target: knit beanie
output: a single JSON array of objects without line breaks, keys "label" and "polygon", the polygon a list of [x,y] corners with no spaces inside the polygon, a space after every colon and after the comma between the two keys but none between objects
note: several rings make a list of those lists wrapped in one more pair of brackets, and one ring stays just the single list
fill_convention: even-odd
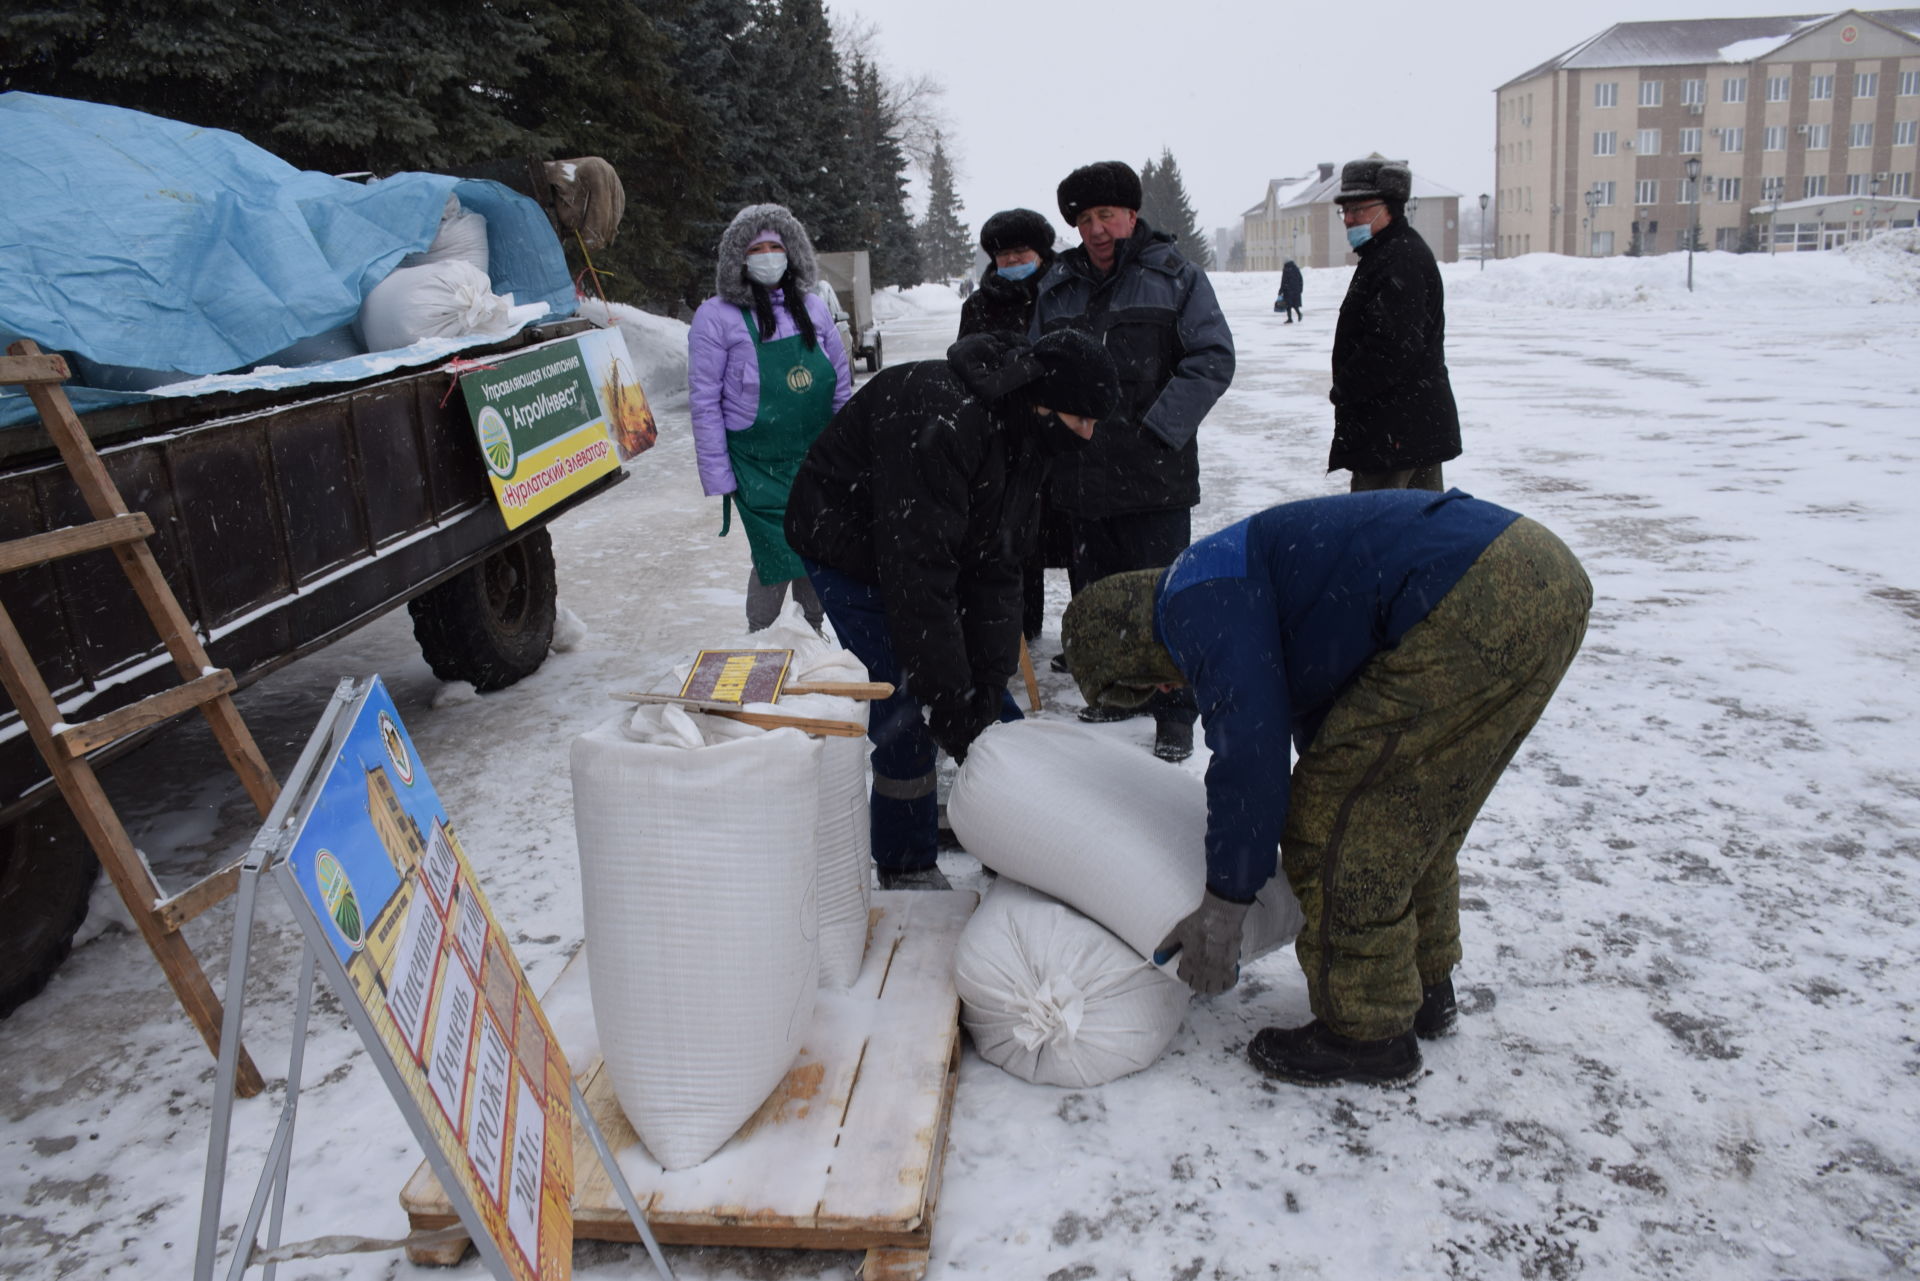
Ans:
[{"label": "knit beanie", "polygon": [[1185,684],[1186,679],[1167,650],[1155,637],[1154,627],[1157,591],[1164,569],[1145,569],[1114,574],[1086,586],[1076,593],[1062,617],[1062,637],[1068,664],[1088,706],[1142,707],[1162,684]]},{"label": "knit beanie", "polygon": [[1060,213],[1070,226],[1075,225],[1081,213],[1090,208],[1109,206],[1138,211],[1142,201],[1142,185],[1137,173],[1125,162],[1104,160],[1072,171],[1058,186],[1057,197]]},{"label": "knit beanie", "polygon": [[784,250],[785,246],[781,235],[775,230],[771,228],[763,228],[749,243],[747,247],[750,251],[754,247],[764,243],[771,243],[779,246]]},{"label": "knit beanie", "polygon": [[1101,343],[1080,330],[1064,329],[1043,336],[1031,346],[1031,355],[1042,366],[1042,375],[1027,386],[1033,402],[1055,411],[1099,420],[1113,413],[1120,403],[1119,379],[1112,359]]},{"label": "knit beanie", "polygon": [[1045,261],[1053,258],[1054,228],[1044,215],[1029,209],[1018,208],[997,212],[985,221],[980,234],[980,246],[990,256],[1011,250],[1032,249]]}]

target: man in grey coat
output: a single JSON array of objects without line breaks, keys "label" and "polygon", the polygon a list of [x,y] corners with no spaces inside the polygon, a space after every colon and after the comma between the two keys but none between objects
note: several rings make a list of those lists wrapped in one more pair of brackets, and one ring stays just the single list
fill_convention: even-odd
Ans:
[{"label": "man in grey coat", "polygon": [[[1052,501],[1071,518],[1074,544],[1070,578],[1075,591],[1112,574],[1166,565],[1191,542],[1191,509],[1199,500],[1197,433],[1202,420],[1231,382],[1236,361],[1231,333],[1205,273],[1182,256],[1171,237],[1140,220],[1141,182],[1124,162],[1106,161],[1078,168],[1060,183],[1057,194],[1061,216],[1081,234],[1082,244],[1061,254],[1043,277],[1036,298],[1032,334],[1035,338],[1063,328],[1079,328],[1099,338],[1120,370],[1122,406],[1102,424],[1090,447],[1056,463],[1051,482]],[[1191,754],[1196,707],[1188,689],[1155,700],[1156,756],[1179,761]],[[1122,719],[1136,710],[1093,706],[1081,718],[1092,721]]]}]

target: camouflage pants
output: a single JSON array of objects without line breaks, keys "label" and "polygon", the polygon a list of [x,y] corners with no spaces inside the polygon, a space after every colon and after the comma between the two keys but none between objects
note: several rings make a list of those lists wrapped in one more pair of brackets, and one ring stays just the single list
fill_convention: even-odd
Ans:
[{"label": "camouflage pants", "polygon": [[1296,947],[1315,1016],[1341,1035],[1372,1040],[1406,1032],[1427,985],[1442,980],[1460,959],[1457,851],[1497,780],[1539,718],[1583,640],[1593,592],[1577,559],[1549,530],[1523,517],[1496,538],[1429,616],[1368,663],[1335,705],[1294,769],[1292,799],[1281,851],[1282,867],[1306,913]]}]

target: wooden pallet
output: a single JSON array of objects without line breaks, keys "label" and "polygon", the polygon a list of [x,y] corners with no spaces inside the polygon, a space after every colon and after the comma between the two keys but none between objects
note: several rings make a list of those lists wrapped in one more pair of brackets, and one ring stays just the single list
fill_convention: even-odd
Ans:
[{"label": "wooden pallet", "polygon": [[[971,891],[875,893],[863,971],[847,992],[821,991],[810,1033],[795,1064],[764,1105],[718,1153],[694,1169],[669,1173],[654,1162],[625,1119],[597,1054],[575,1070],[589,1106],[660,1243],[867,1251],[865,1281],[918,1281],[926,1268],[959,1060],[958,1000],[952,982],[952,956],[961,930],[978,901]],[[583,1131],[575,1126],[574,1149],[578,1175],[574,1206],[576,1239],[634,1242],[638,1239]],[[415,1232],[443,1229],[459,1220],[424,1161],[399,1197]],[[576,956],[543,999],[553,1008],[580,999],[586,979],[585,950]],[[467,1246],[459,1242],[407,1251],[414,1263],[457,1264]]]}]

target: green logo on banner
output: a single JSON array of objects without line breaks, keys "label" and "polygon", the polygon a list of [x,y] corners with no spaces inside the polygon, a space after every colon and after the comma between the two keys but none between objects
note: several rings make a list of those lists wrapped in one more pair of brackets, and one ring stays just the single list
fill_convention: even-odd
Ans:
[{"label": "green logo on banner", "polygon": [[495,475],[503,479],[510,477],[515,469],[517,458],[511,434],[499,410],[490,405],[481,410],[477,420],[476,429],[484,457],[489,468]]},{"label": "green logo on banner", "polygon": [[322,850],[315,862],[315,878],[328,914],[345,941],[357,951],[364,941],[364,925],[356,895],[342,865],[331,852]]}]

